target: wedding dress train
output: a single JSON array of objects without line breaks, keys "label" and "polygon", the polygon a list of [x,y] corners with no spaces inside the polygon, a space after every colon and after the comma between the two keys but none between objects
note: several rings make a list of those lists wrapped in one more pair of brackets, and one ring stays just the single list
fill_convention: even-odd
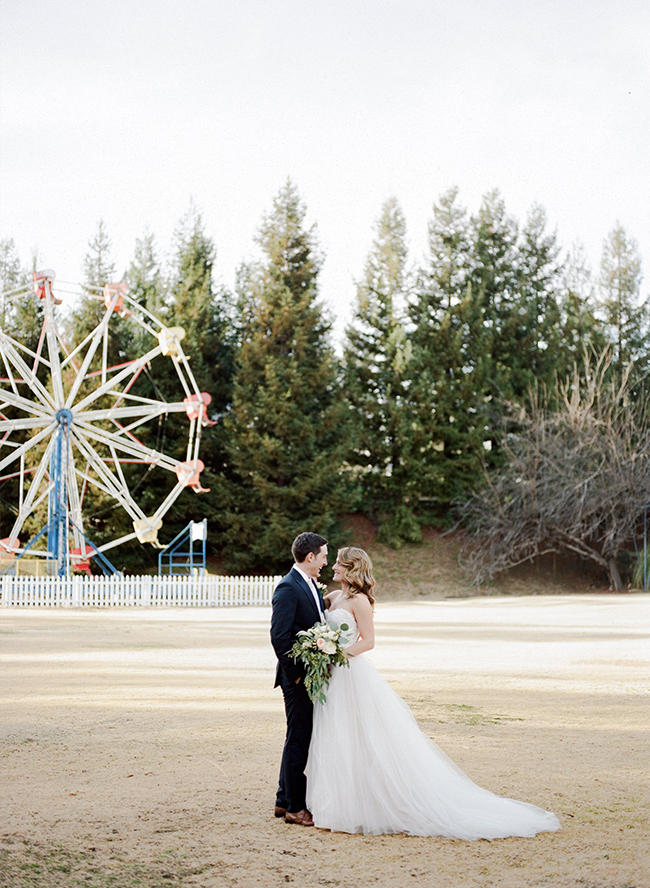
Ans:
[{"label": "wedding dress train", "polygon": [[[393,690],[364,655],[351,658],[349,668],[334,668],[325,704],[315,704],[314,725],[307,766],[307,804],[317,827],[350,833],[376,834],[401,833],[422,836],[440,836],[469,840],[501,838],[511,836],[531,837],[540,832],[558,830],[560,825],[556,815],[530,804],[498,796],[476,785],[419,728],[408,706]],[[340,636],[345,647],[357,640],[358,632],[353,616],[341,607],[327,613],[327,621],[338,629],[347,623],[348,627]]]}]

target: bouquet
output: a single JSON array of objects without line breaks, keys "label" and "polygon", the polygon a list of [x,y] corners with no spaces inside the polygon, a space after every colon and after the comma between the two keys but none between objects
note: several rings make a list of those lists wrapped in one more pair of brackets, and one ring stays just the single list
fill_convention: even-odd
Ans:
[{"label": "bouquet", "polygon": [[343,648],[339,642],[341,632],[349,629],[348,624],[344,623],[338,629],[334,629],[324,622],[318,622],[308,630],[304,630],[297,633],[298,639],[288,653],[296,662],[300,661],[306,666],[306,673],[304,681],[306,690],[312,702],[324,703],[326,699],[324,691],[329,685],[329,680],[334,666],[349,666],[349,661],[343,652]]}]

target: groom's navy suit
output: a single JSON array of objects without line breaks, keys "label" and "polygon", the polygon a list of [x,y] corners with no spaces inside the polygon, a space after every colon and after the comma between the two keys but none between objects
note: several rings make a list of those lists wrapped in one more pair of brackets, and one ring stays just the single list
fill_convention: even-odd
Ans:
[{"label": "groom's navy suit", "polygon": [[[283,692],[287,725],[287,730],[282,759],[276,805],[293,813],[306,809],[306,779],[304,774],[311,738],[313,718],[313,706],[304,685],[305,668],[287,655],[296,640],[299,631],[308,629],[321,619],[314,597],[306,581],[297,570],[293,569],[281,581],[275,589],[272,601],[271,641],[278,659],[275,687],[280,686]],[[324,611],[324,604],[319,591],[320,608]]]}]

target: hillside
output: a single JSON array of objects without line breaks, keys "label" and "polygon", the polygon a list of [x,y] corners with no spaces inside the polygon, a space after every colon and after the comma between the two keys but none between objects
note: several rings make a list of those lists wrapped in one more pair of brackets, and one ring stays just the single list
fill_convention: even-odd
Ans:
[{"label": "hillside", "polygon": [[430,600],[444,598],[465,598],[474,596],[564,594],[608,591],[607,578],[576,558],[547,556],[531,564],[523,565],[496,578],[493,583],[479,588],[470,586],[459,569],[457,561],[459,542],[458,534],[445,534],[430,528],[424,530],[422,545],[407,544],[398,551],[378,543],[372,523],[359,514],[348,518],[350,541],[368,551],[372,559],[377,580],[377,596],[384,600]]}]

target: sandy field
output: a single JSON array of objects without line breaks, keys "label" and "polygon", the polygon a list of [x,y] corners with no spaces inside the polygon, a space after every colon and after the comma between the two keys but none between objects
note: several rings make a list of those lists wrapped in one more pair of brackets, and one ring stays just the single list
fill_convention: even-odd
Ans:
[{"label": "sandy field", "polygon": [[402,836],[361,837],[291,826],[271,816],[284,729],[281,695],[272,688],[274,658],[268,642],[269,609],[49,611],[0,610],[1,729],[0,884],[5,888],[204,886],[208,888],[285,885],[396,888],[411,886],[506,888],[650,888],[650,595],[595,595],[503,598],[377,604],[378,647],[368,656],[412,707],[422,727],[475,781],[498,793],[536,803],[558,813],[563,830],[529,839],[469,842]]}]

